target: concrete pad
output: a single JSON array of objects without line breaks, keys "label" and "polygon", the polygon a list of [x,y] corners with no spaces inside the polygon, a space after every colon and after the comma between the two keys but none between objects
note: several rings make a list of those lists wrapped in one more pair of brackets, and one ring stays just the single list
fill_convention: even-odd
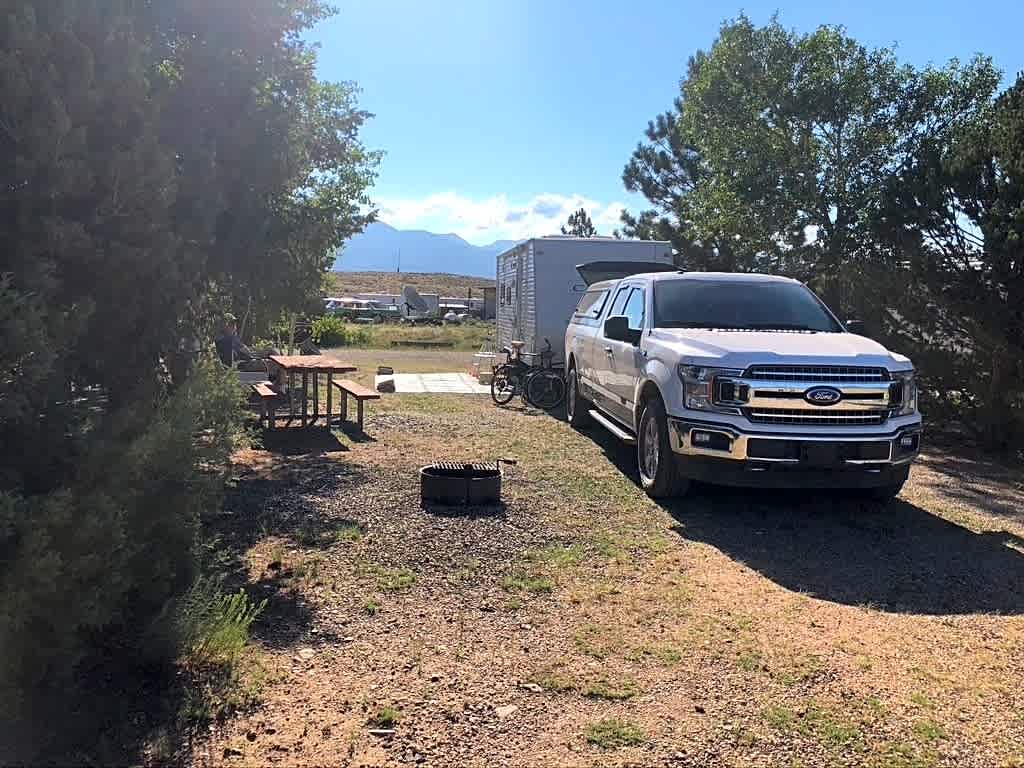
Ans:
[{"label": "concrete pad", "polygon": [[481,384],[468,373],[434,373],[432,374],[396,374],[385,377],[378,376],[375,380],[375,388],[380,379],[385,378],[393,380],[394,392],[399,393],[475,394],[490,394],[490,389],[488,385]]}]

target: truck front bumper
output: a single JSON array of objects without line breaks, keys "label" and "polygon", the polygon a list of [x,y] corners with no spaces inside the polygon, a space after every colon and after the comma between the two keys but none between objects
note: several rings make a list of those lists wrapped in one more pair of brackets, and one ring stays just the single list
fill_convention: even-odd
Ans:
[{"label": "truck front bumper", "polygon": [[905,479],[910,465],[920,450],[921,422],[901,426],[889,432],[848,434],[844,433],[819,434],[774,432],[746,432],[733,425],[669,417],[669,439],[674,452],[686,458],[680,464],[680,471],[691,479],[734,485],[762,486],[864,488],[892,485]]}]

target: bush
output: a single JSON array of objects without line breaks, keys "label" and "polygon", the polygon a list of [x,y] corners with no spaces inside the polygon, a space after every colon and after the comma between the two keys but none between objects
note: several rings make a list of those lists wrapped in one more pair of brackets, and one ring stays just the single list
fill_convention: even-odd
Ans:
[{"label": "bush", "polygon": [[325,315],[318,318],[312,324],[312,334],[314,343],[322,347],[357,346],[368,344],[371,337],[370,332],[364,328],[347,324],[341,318],[331,315]]},{"label": "bush", "polygon": [[73,484],[31,496],[11,490],[0,492],[0,557],[5,565],[0,578],[0,721],[10,726],[48,722],[71,692],[67,689],[85,660],[113,652],[136,662],[172,660],[178,644],[152,641],[180,598],[196,580],[196,546],[201,511],[216,508],[222,483],[218,472],[239,440],[243,395],[233,374],[212,361],[201,362],[185,385],[153,408],[131,407],[109,415],[108,423],[87,435]]},{"label": "bush", "polygon": [[184,663],[193,668],[228,665],[237,661],[247,645],[251,625],[266,606],[266,600],[254,605],[242,589],[233,594],[222,594],[218,580],[201,575],[181,601],[175,612],[177,633]]}]

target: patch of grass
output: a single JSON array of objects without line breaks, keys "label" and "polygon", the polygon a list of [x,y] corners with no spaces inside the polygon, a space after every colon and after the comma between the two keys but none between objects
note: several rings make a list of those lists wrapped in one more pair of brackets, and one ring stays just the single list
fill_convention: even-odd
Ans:
[{"label": "patch of grass", "polygon": [[322,584],[320,577],[321,573],[322,559],[318,557],[311,557],[300,562],[293,570],[293,578],[311,586],[316,586]]},{"label": "patch of grass", "polygon": [[622,645],[621,637],[616,629],[595,624],[586,624],[579,628],[574,636],[574,646],[583,654],[599,659],[604,659],[620,649]]},{"label": "patch of grass", "polygon": [[745,671],[750,672],[759,671],[764,668],[764,663],[762,657],[756,650],[750,649],[746,649],[740,651],[737,657],[737,663],[739,667]]},{"label": "patch of grass", "polygon": [[[331,326],[337,332],[332,340],[334,346],[354,346],[383,349],[390,348],[393,341],[432,341],[450,344],[452,349],[470,350],[477,351],[486,343],[494,341],[495,329],[494,323],[468,322],[458,325],[446,325],[438,326],[422,325],[414,326],[397,323],[374,324],[370,325],[331,321]],[[329,342],[323,345],[329,347],[333,344]]]},{"label": "patch of grass", "polygon": [[660,644],[645,644],[632,649],[626,654],[626,658],[632,661],[639,661],[648,658],[652,659],[664,666],[673,666],[681,662],[683,655],[681,651],[672,645],[662,643]]},{"label": "patch of grass", "polygon": [[812,654],[793,656],[772,669],[772,676],[783,685],[790,687],[809,681],[820,675],[824,670],[824,664],[819,656]]},{"label": "patch of grass", "polygon": [[917,706],[924,709],[934,709],[934,704],[926,694],[922,692],[913,692],[910,697],[910,701]]},{"label": "patch of grass", "polygon": [[337,541],[353,542],[361,539],[364,534],[364,529],[359,523],[347,521],[334,529],[333,534],[333,538]]},{"label": "patch of grass", "polygon": [[920,741],[927,743],[945,739],[946,735],[945,729],[938,723],[929,719],[923,719],[915,722],[913,726],[913,732],[915,737]]},{"label": "patch of grass", "polygon": [[888,742],[883,744],[868,764],[873,768],[934,768],[938,761],[938,755],[933,750],[921,754],[915,746],[902,742],[894,743]]},{"label": "patch of grass", "polygon": [[388,591],[402,591],[410,588],[416,583],[416,577],[414,572],[407,568],[386,569],[380,569],[377,573],[377,583],[381,590]]},{"label": "patch of grass", "polygon": [[578,686],[577,680],[560,666],[556,664],[538,671],[529,677],[525,682],[538,685],[546,691],[562,693],[576,690]]},{"label": "patch of grass", "polygon": [[856,658],[855,665],[860,671],[867,671],[873,668],[873,660],[869,656],[861,655]]},{"label": "patch of grass", "polygon": [[528,550],[525,554],[525,559],[529,562],[547,565],[552,567],[561,568],[571,567],[578,564],[584,558],[584,548],[578,544],[563,545],[553,544],[540,549]]},{"label": "patch of grass", "polygon": [[772,727],[782,730],[787,729],[792,726],[796,719],[796,713],[790,708],[779,705],[772,705],[767,707],[763,710],[762,715],[766,723]]},{"label": "patch of grass", "polygon": [[519,573],[508,575],[503,578],[501,582],[502,588],[508,592],[526,592],[536,594],[553,592],[554,586],[554,581],[550,578],[546,576],[538,576]]},{"label": "patch of grass", "polygon": [[855,725],[836,719],[833,714],[815,704],[811,704],[799,725],[799,730],[805,735],[812,736],[827,747],[837,749],[851,748],[860,746],[863,741],[863,734]]},{"label": "patch of grass", "polygon": [[587,728],[585,736],[588,743],[603,749],[610,749],[640,745],[646,740],[640,728],[630,721],[613,718],[609,718],[594,723]]},{"label": "patch of grass", "polygon": [[356,567],[356,572],[359,577],[372,576],[376,581],[377,585],[381,590],[389,592],[403,591],[412,587],[416,581],[416,574],[410,569],[405,567],[395,568],[390,568],[377,564],[358,563]]},{"label": "patch of grass", "polygon": [[183,649],[182,659],[185,665],[193,669],[205,668],[217,665],[230,665],[240,657],[248,642],[251,625],[267,605],[266,599],[255,605],[242,590],[232,594],[222,594],[218,580],[210,578],[198,579],[189,592],[183,597],[178,609],[176,630]]},{"label": "patch of grass", "polygon": [[388,705],[378,707],[368,719],[367,724],[374,728],[385,729],[393,729],[399,724],[402,714],[400,710]]},{"label": "patch of grass", "polygon": [[600,677],[586,684],[583,690],[583,695],[588,698],[611,700],[626,700],[637,695],[639,688],[635,680],[630,679],[614,680],[604,677]]},{"label": "patch of grass", "polygon": [[363,608],[364,612],[369,615],[376,615],[380,610],[382,606],[378,601],[372,598],[369,598],[364,601]]},{"label": "patch of grass", "polygon": [[260,703],[267,674],[259,664],[251,660],[243,662],[237,660],[231,664],[202,670],[195,674],[184,689],[178,712],[178,720],[193,726],[203,726],[209,723],[220,721],[234,713],[249,710]]},{"label": "patch of grass", "polygon": [[608,532],[602,532],[593,539],[592,545],[596,552],[603,557],[608,558],[620,563],[625,563],[630,561],[628,553],[630,545],[625,536],[616,533]]},{"label": "patch of grass", "polygon": [[504,606],[505,610],[512,612],[516,611],[522,608],[523,604],[522,600],[516,597],[514,597],[507,600]]},{"label": "patch of grass", "polygon": [[803,735],[814,739],[827,748],[836,750],[859,749],[864,746],[862,733],[856,725],[836,718],[833,713],[812,702],[802,715],[785,706],[770,706],[763,711],[762,716],[769,725],[780,730],[795,730]]}]

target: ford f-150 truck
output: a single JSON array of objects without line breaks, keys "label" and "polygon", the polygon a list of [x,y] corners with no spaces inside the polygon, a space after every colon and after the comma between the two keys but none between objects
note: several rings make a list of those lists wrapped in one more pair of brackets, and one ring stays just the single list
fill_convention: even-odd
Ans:
[{"label": "ford f-150 truck", "polygon": [[882,500],[899,492],[919,450],[922,426],[913,367],[909,359],[849,330],[804,284],[788,278],[754,274],[665,272],[641,274],[589,284],[572,318],[565,337],[568,419],[578,429],[595,420],[624,441],[635,444],[641,485],[652,498],[683,494],[692,480],[759,487],[859,488]]}]

